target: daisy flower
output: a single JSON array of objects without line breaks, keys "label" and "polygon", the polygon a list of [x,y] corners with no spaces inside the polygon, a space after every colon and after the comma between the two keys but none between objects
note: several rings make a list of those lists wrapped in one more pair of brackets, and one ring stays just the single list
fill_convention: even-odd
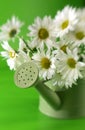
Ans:
[{"label": "daisy flower", "polygon": [[76,25],[78,21],[76,9],[69,6],[66,6],[62,11],[58,11],[56,17],[55,15],[55,20],[54,20],[56,24],[56,26],[57,36],[62,37],[65,33],[66,35],[69,31],[73,31],[75,29],[75,25]]},{"label": "daisy flower", "polygon": [[54,57],[54,55],[50,54],[51,53],[47,51],[46,53],[43,51],[39,51],[38,49],[38,52],[34,54],[32,58],[37,65],[39,69],[39,77],[43,78],[44,80],[49,79],[51,79],[55,72],[55,61],[56,61]]},{"label": "daisy flower", "polygon": [[57,26],[53,23],[55,22],[51,19],[50,15],[49,17],[46,16],[42,19],[38,17],[36,18],[34,24],[33,24],[28,28],[30,32],[29,33],[28,35],[32,38],[31,47],[33,48],[37,47],[38,48],[43,47],[44,43],[46,43],[46,46],[49,48],[55,45],[54,44],[54,43],[56,36],[55,26]]},{"label": "daisy flower", "polygon": [[9,19],[7,22],[8,23],[3,24],[0,28],[0,32],[1,30],[0,34],[0,38],[1,42],[3,40],[8,40],[15,37],[18,33],[19,34],[21,26],[22,28],[23,23],[20,21],[19,20],[17,17],[13,16],[10,21]]},{"label": "daisy flower", "polygon": [[14,70],[12,69],[16,70],[17,67],[28,60],[29,60],[25,53],[23,52],[17,52],[9,45],[7,41],[4,41],[2,45],[1,43],[2,48],[6,51],[3,51],[0,53],[2,57],[4,57],[7,61],[7,63],[10,68],[10,70]]},{"label": "daisy flower", "polygon": [[81,23],[81,22],[77,24],[75,30],[72,32],[68,33],[65,37],[66,40],[74,42],[74,46],[77,47],[79,47],[83,42],[85,45],[85,23]]},{"label": "daisy flower", "polygon": [[57,42],[56,43],[56,50],[62,50],[65,54],[67,49],[68,48],[73,49],[73,43],[74,42],[70,41],[67,40],[63,38],[61,39]]},{"label": "daisy flower", "polygon": [[66,88],[71,87],[72,87],[72,84],[76,82],[78,78],[83,78],[81,71],[85,67],[85,63],[79,61],[79,58],[77,54],[77,50],[75,49],[72,51],[70,51],[67,47],[67,53],[65,53],[62,51],[58,52],[60,53],[60,56],[57,57],[58,61],[56,63],[57,73],[60,73],[62,75],[62,79],[65,80],[65,84]]}]

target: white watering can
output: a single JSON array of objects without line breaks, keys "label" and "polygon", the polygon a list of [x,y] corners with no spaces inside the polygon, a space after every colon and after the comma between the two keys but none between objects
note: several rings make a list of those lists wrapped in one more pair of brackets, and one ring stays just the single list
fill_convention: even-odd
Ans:
[{"label": "white watering can", "polygon": [[84,102],[85,96],[85,82],[84,80],[80,80],[78,81],[78,85],[74,85],[72,88],[66,89],[62,89],[56,92],[53,91],[48,87],[44,84],[44,82],[39,79],[39,76],[38,69],[35,63],[31,61],[32,62],[28,62],[24,63],[17,68],[17,69],[14,76],[14,80],[16,85],[21,88],[28,88],[33,86],[37,89],[40,94],[40,99],[39,108],[41,112],[51,117],[59,118],[64,119],[76,118],[83,117],[85,116],[85,100]]}]

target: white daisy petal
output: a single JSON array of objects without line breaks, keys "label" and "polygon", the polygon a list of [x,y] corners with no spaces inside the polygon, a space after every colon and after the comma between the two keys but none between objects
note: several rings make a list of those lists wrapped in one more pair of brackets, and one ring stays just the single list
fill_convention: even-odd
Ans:
[{"label": "white daisy petal", "polygon": [[7,58],[9,58],[8,52],[4,51],[2,51],[1,53],[0,51],[1,56]]},{"label": "white daisy petal", "polygon": [[4,41],[2,45],[1,43],[2,48],[8,51],[9,50],[13,50],[10,46],[7,41]]}]

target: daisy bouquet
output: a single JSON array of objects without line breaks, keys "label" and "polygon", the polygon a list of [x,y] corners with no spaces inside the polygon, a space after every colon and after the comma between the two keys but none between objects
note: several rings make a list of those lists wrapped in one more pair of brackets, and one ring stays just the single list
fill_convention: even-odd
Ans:
[{"label": "daisy bouquet", "polygon": [[[54,91],[58,89],[64,88],[68,88],[73,86],[73,84],[77,84],[77,80],[81,78],[85,78],[84,74],[85,70],[85,9],[79,9],[68,6],[66,6],[61,10],[57,11],[57,13],[54,18],[51,18],[51,16],[46,16],[42,18],[38,17],[35,19],[33,24],[28,26],[28,30],[27,39],[26,39],[22,36],[19,35],[20,30],[23,24],[18,18],[14,16],[4,24],[0,27],[0,37],[1,45],[3,49],[0,53],[1,56],[5,58],[8,66],[9,66],[10,70],[14,70],[14,71],[21,65],[26,62],[30,62],[31,61],[35,63],[39,71],[39,79],[44,81],[43,82]],[[12,47],[12,43],[10,46],[10,40],[13,41],[13,46],[15,41],[16,42],[15,38],[17,38],[18,47],[19,48],[15,49]]]}]

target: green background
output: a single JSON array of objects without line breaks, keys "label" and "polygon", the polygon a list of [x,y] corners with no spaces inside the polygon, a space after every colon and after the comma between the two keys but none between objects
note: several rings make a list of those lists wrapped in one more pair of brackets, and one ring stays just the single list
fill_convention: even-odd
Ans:
[{"label": "green background", "polygon": [[[13,80],[15,80],[13,78],[14,72],[10,71],[8,67],[6,66],[6,62],[0,58],[0,130],[42,130],[46,129],[53,130],[84,130],[85,128],[85,118],[73,120],[60,120],[51,118],[46,116],[39,112],[38,108],[39,96],[39,95],[34,88],[28,89],[21,89],[16,87]],[[30,24],[33,23],[35,17],[38,16],[42,17],[45,15],[50,15],[53,17],[58,9],[61,9],[67,4],[73,5],[77,7],[81,7],[85,4],[84,0],[1,0],[0,3],[0,25],[1,25],[6,22],[7,19],[14,15],[18,16],[21,20],[25,22],[27,24],[23,27],[23,31],[22,33],[25,37],[25,34],[27,31],[26,27]],[[15,42],[14,46],[17,46]],[[0,49],[1,51],[1,46]]]}]

